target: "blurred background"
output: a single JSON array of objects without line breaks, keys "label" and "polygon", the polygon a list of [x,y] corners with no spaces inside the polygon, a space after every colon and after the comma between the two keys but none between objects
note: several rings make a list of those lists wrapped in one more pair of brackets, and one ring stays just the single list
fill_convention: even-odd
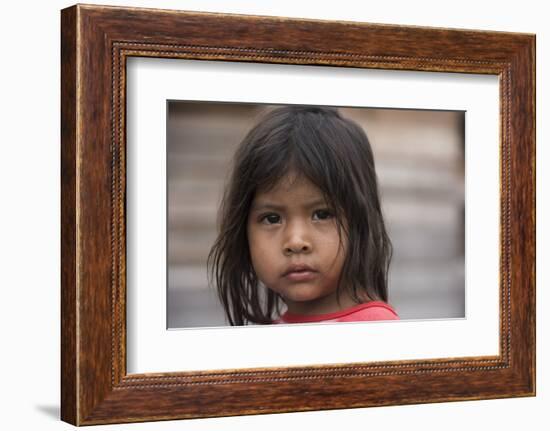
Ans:
[{"label": "blurred background", "polygon": [[[465,242],[464,209],[464,112],[365,108],[339,108],[342,115],[355,121],[364,128],[373,149],[386,227],[394,248],[389,277],[389,303],[395,308],[401,319],[426,319],[461,318],[465,316],[465,287],[464,246]],[[217,233],[216,220],[218,207],[229,172],[232,155],[242,139],[264,111],[277,106],[253,104],[169,101],[167,122],[168,260],[168,287],[167,302],[168,328],[207,327],[228,325],[214,288],[208,286],[206,260]]]}]

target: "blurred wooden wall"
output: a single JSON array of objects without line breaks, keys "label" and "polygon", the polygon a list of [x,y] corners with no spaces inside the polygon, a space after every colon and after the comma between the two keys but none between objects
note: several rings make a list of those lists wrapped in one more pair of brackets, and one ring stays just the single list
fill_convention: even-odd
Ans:
[{"label": "blurred wooden wall", "polygon": [[[341,113],[364,126],[373,148],[385,219],[394,250],[389,279],[390,302],[397,310],[402,319],[464,318],[464,115],[460,112],[341,108]],[[225,318],[215,292],[207,286],[206,258],[216,235],[217,210],[228,174],[232,155],[243,137],[268,106],[226,103],[170,102],[167,128],[168,204],[168,327],[173,328],[226,325]]]}]

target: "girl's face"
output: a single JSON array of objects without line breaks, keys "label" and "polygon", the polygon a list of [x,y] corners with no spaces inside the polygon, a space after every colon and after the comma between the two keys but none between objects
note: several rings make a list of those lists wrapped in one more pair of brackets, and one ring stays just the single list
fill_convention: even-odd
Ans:
[{"label": "girl's face", "polygon": [[253,266],[259,280],[272,290],[280,294],[288,307],[289,312],[299,314],[318,314],[334,312],[355,304],[342,285],[339,306],[336,295],[337,284],[345,259],[345,251],[348,243],[343,234],[341,243],[333,209],[328,207],[320,190],[304,177],[291,172],[283,178],[269,191],[258,190],[253,200],[247,223],[248,242]]}]

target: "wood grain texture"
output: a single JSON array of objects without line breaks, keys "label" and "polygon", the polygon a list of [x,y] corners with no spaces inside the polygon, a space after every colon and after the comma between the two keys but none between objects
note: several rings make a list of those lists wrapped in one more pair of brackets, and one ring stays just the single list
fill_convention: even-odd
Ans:
[{"label": "wood grain texture", "polygon": [[68,9],[62,16],[61,29],[61,255],[62,259],[61,274],[61,312],[62,316],[61,325],[61,419],[71,423],[77,423],[77,372],[78,368],[76,347],[77,343],[76,254],[76,125],[76,64],[77,60],[76,43],[76,8]]},{"label": "wood grain texture", "polygon": [[[62,11],[62,408],[62,419],[75,425],[329,409],[535,395],[535,194],[534,89],[535,41],[534,35],[279,18],[77,5]],[[126,59],[132,56],[339,66],[367,68],[495,74],[500,77],[501,133],[501,180],[500,355],[496,357],[476,357],[299,367],[126,375],[126,317],[125,204],[126,199],[125,140]]]}]

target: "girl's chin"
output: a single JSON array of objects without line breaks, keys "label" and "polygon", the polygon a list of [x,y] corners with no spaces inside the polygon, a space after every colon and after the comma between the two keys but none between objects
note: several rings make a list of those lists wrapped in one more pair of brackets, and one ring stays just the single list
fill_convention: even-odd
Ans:
[{"label": "girl's chin", "polygon": [[302,303],[302,305],[306,305],[305,303],[312,301],[315,301],[327,295],[327,293],[320,292],[317,287],[309,286],[299,286],[297,285],[285,290],[287,291],[281,296],[287,301]]}]

